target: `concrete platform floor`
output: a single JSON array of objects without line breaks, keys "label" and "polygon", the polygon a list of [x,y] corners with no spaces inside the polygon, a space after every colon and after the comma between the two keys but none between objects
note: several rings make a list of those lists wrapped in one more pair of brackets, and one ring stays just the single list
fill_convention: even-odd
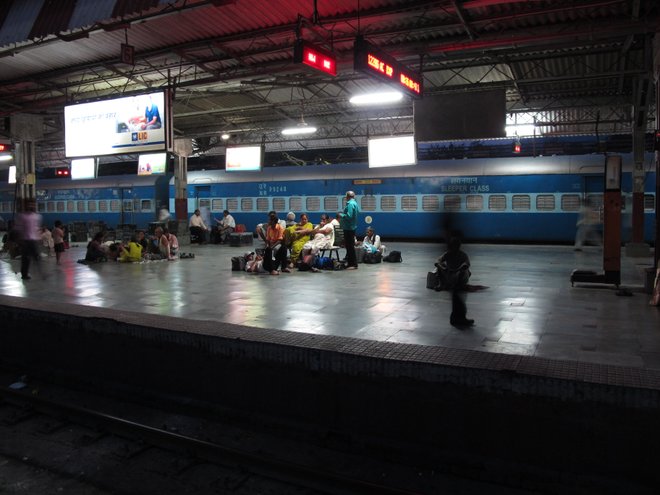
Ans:
[{"label": "concrete platform floor", "polygon": [[632,291],[632,296],[618,296],[613,285],[571,285],[569,277],[574,268],[602,271],[602,251],[593,246],[576,253],[570,246],[465,244],[464,248],[473,262],[471,283],[489,288],[468,294],[468,316],[477,320],[473,328],[461,330],[449,325],[450,294],[425,289],[426,275],[445,246],[437,244],[388,242],[388,248],[403,252],[402,264],[360,265],[360,270],[316,273],[298,272],[276,276],[232,272],[230,258],[252,248],[213,245],[183,247],[183,251],[195,253],[194,259],[126,264],[110,262],[88,266],[75,262],[84,256],[84,245],[74,246],[64,253],[62,264],[56,266],[54,257],[43,258],[37,267],[32,267],[32,280],[22,281],[19,272],[20,261],[4,259],[0,266],[0,294],[40,301],[60,302],[246,325],[255,327],[403,343],[408,343],[656,370],[660,370],[660,309],[649,305],[650,296],[644,292],[645,268],[652,266],[652,258],[622,258],[622,287]]}]

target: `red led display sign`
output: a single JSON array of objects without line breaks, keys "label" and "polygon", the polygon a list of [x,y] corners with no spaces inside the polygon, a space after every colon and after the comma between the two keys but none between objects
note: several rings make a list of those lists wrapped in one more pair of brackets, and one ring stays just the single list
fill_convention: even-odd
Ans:
[{"label": "red led display sign", "polygon": [[315,46],[302,40],[297,40],[294,46],[294,63],[301,63],[312,68],[333,76],[337,76],[337,69],[336,58],[333,53]]},{"label": "red led display sign", "polygon": [[393,57],[367,42],[363,38],[359,37],[355,41],[354,69],[375,76],[386,81],[409,94],[415,97],[421,97],[423,92],[423,81],[421,76],[400,63]]}]

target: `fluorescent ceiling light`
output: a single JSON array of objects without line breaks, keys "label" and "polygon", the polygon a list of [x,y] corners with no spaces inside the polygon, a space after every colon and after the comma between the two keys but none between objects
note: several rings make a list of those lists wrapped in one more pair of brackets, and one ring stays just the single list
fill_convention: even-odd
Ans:
[{"label": "fluorescent ceiling light", "polygon": [[304,123],[302,123],[294,127],[286,128],[281,131],[281,135],[291,135],[312,134],[317,131],[317,128],[313,126],[310,126]]},{"label": "fluorescent ceiling light", "polygon": [[394,91],[388,91],[386,92],[372,93],[357,95],[350,98],[349,102],[355,105],[373,105],[393,103],[400,101],[403,97],[402,93]]},{"label": "fluorescent ceiling light", "polygon": [[221,139],[226,140],[230,139],[231,135],[227,133],[223,133],[221,136]]},{"label": "fluorescent ceiling light", "polygon": [[8,161],[12,160],[13,156],[10,154],[0,154],[0,161]]}]

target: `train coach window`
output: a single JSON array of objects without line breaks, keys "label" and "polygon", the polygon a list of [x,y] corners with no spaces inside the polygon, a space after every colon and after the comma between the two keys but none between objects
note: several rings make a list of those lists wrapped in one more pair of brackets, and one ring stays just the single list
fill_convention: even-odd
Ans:
[{"label": "train coach window", "polygon": [[108,205],[106,200],[99,200],[98,205],[98,211],[101,212],[107,212],[108,210]]},{"label": "train coach window", "polygon": [[[1,205],[1,211],[4,212],[9,212],[10,210],[10,203],[8,202],[2,202]],[[42,202],[40,202],[38,203],[39,211],[41,211]]]},{"label": "train coach window", "polygon": [[512,195],[512,211],[529,211],[531,208],[531,199],[529,195]]},{"label": "train coach window", "polygon": [[655,210],[655,205],[654,196],[650,194],[645,194],[644,197],[644,210],[648,211],[651,210],[651,211]]},{"label": "train coach window", "polygon": [[152,201],[148,199],[142,199],[140,203],[140,211],[152,211]]},{"label": "train coach window", "polygon": [[55,202],[49,201],[47,204],[47,211],[50,212],[54,212],[56,208],[55,206]]},{"label": "train coach window", "polygon": [[444,198],[444,211],[460,211],[461,207],[461,197],[458,195],[446,195]]},{"label": "train coach window", "polygon": [[536,196],[536,211],[550,211],[555,209],[555,196],[547,194],[540,194]]},{"label": "train coach window", "polygon": [[502,195],[490,195],[488,201],[488,209],[494,211],[501,211],[506,210],[506,196]]},{"label": "train coach window", "polygon": [[438,211],[440,208],[439,197],[436,195],[427,195],[422,197],[422,211]]},{"label": "train coach window", "polygon": [[110,201],[110,211],[113,212],[117,212],[121,211],[121,204],[120,200],[116,200],[116,199]]},{"label": "train coach window", "polygon": [[63,201],[58,201],[56,205],[57,212],[64,212],[65,210],[65,202]]},{"label": "train coach window", "polygon": [[363,211],[375,211],[376,209],[376,197],[372,195],[366,195],[361,197],[360,204],[360,209]]},{"label": "train coach window", "polygon": [[78,212],[85,212],[85,202],[83,201],[77,201],[76,210]]},{"label": "train coach window", "polygon": [[[226,209],[231,212],[232,211],[238,211],[238,199],[234,198],[232,198],[226,200]],[[202,206],[202,204],[200,201],[200,206]]]},{"label": "train coach window", "polygon": [[289,200],[289,206],[291,211],[297,212],[301,212],[303,209],[302,198],[300,197],[291,197]]},{"label": "train coach window", "polygon": [[396,209],[396,197],[394,196],[381,196],[380,206],[382,211],[395,211]]},{"label": "train coach window", "polygon": [[285,198],[277,197],[272,199],[273,206],[273,210],[277,211],[278,212],[286,212],[287,208],[286,207],[286,202]]},{"label": "train coach window", "polygon": [[468,195],[466,198],[466,209],[469,211],[483,211],[483,195]]},{"label": "train coach window", "polygon": [[416,196],[402,196],[401,201],[401,207],[402,211],[417,211],[418,207],[418,201]]},{"label": "train coach window", "polygon": [[204,199],[199,199],[199,205],[198,203],[199,208],[210,208],[211,204],[211,203],[210,199],[206,198]]},{"label": "train coach window", "polygon": [[253,202],[252,198],[241,198],[241,211],[248,212],[253,211]]},{"label": "train coach window", "polygon": [[[46,210],[46,206],[47,206],[45,202],[39,202],[38,205],[38,211],[41,212],[45,212]],[[5,211],[10,211],[9,209]],[[8,203],[7,203],[8,205],[10,204]]]},{"label": "train coach window", "polygon": [[565,194],[561,196],[561,211],[580,211],[580,196],[576,194]]},{"label": "train coach window", "polygon": [[221,199],[212,199],[211,204],[211,209],[212,211],[216,211],[218,212],[223,211],[223,200]]},{"label": "train coach window", "polygon": [[67,201],[66,208],[67,212],[69,212],[70,213],[75,211],[75,202],[73,201]]},{"label": "train coach window", "polygon": [[327,212],[337,212],[339,208],[339,202],[337,198],[338,197],[334,197],[330,196],[332,197],[324,197],[324,210]]},{"label": "train coach window", "polygon": [[306,210],[309,212],[315,211],[319,211],[320,209],[320,198],[318,197],[307,197],[306,200]]},{"label": "train coach window", "polygon": [[128,212],[134,211],[133,210],[133,201],[131,200],[124,200],[123,203],[123,211]]},{"label": "train coach window", "polygon": [[96,201],[88,201],[87,204],[87,208],[88,212],[96,212],[97,210],[97,205]]},{"label": "train coach window", "polygon": [[261,197],[256,199],[256,207],[257,211],[269,211],[269,202],[268,198],[265,198]]}]

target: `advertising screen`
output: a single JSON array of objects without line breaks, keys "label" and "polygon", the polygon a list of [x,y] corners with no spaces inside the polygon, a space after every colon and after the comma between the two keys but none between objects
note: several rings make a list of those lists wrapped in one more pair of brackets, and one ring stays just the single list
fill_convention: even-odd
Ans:
[{"label": "advertising screen", "polygon": [[73,105],[65,106],[65,152],[67,157],[80,157],[142,152],[147,151],[163,151],[167,149],[168,122],[169,110],[166,106],[165,91]]},{"label": "advertising screen", "polygon": [[71,160],[71,179],[74,180],[88,179],[92,179],[96,177],[96,158],[86,158],[84,159],[77,159]]},{"label": "advertising screen", "polygon": [[416,145],[414,140],[414,136],[403,136],[401,137],[379,138],[369,139],[368,144],[368,159],[370,168],[410,165],[415,165],[417,161],[416,158]]},{"label": "advertising screen", "polygon": [[262,146],[245,146],[241,147],[226,147],[226,172],[243,171],[260,171],[262,167],[264,155]]},{"label": "advertising screen", "polygon": [[139,156],[138,167],[138,175],[166,174],[167,158],[167,153],[156,153],[154,154],[143,154]]},{"label": "advertising screen", "polygon": [[10,166],[9,165],[9,169],[8,182],[10,184],[15,184],[16,182],[16,166],[14,165]]}]

